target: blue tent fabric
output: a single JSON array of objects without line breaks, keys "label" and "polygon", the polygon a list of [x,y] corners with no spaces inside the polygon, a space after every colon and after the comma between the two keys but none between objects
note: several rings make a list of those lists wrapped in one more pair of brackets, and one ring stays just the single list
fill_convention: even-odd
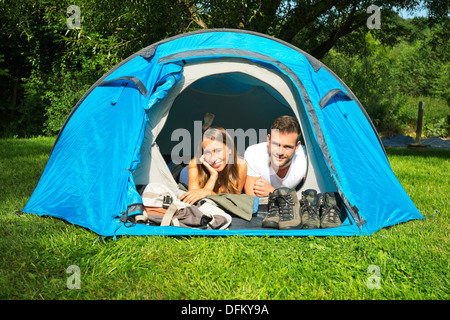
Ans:
[{"label": "blue tent fabric", "polygon": [[[350,90],[332,71],[309,55],[287,43],[261,34],[239,30],[226,30],[220,29],[194,32],[167,39],[143,49],[122,62],[95,83],[72,110],[57,139],[46,167],[36,188],[23,211],[34,214],[54,216],[90,229],[102,236],[133,235],[279,235],[299,236],[310,235],[322,236],[337,235],[341,236],[370,235],[382,228],[410,220],[423,218],[393,173],[379,138],[365,110]],[[280,72],[289,78],[298,92],[302,103],[298,108],[303,108],[313,132],[317,146],[314,150],[321,153],[328,170],[322,174],[331,175],[338,191],[343,198],[350,215],[341,227],[329,229],[305,230],[202,230],[174,227],[159,227],[136,224],[128,227],[121,219],[122,215],[140,212],[142,200],[136,190],[132,174],[140,161],[140,151],[148,118],[147,111],[166,97],[169,91],[182,77],[184,64],[224,57],[235,57],[244,58]]]}]

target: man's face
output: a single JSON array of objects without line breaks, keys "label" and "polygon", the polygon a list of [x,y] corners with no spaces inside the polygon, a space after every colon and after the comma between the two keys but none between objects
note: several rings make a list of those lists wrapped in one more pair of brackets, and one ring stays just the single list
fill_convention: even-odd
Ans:
[{"label": "man's face", "polygon": [[267,138],[269,150],[269,155],[271,160],[271,164],[275,171],[289,167],[294,156],[296,151],[300,145],[299,141],[297,142],[298,133],[283,133],[276,130],[271,130],[271,134],[268,134],[268,138]]}]

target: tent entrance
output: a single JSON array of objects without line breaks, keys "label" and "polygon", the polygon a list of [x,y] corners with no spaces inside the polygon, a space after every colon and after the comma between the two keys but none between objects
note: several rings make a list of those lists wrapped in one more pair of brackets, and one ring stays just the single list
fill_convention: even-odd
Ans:
[{"label": "tent entrance", "polygon": [[141,152],[141,162],[133,175],[136,184],[146,184],[152,182],[164,182],[176,187],[167,165],[170,161],[187,164],[194,155],[198,142],[201,137],[203,120],[207,113],[214,115],[212,125],[224,127],[234,138],[238,153],[241,157],[249,145],[267,141],[267,134],[274,119],[282,115],[291,115],[299,120],[302,132],[302,142],[306,147],[308,158],[307,178],[300,190],[311,188],[321,191],[333,191],[335,187],[330,177],[318,147],[313,140],[313,134],[297,91],[288,77],[279,72],[245,59],[235,58],[221,58],[212,60],[189,63],[184,66],[183,77],[171,90],[166,98],[149,110],[149,122]]},{"label": "tent entrance", "polygon": [[[170,156],[172,161],[176,159],[182,160],[187,165],[196,150],[199,137],[191,135],[201,133],[201,127],[204,122],[205,115],[210,114],[213,126],[219,126],[225,128],[234,140],[239,155],[243,157],[246,148],[250,145],[267,141],[267,134],[273,120],[282,115],[290,115],[295,117],[292,109],[282,96],[270,86],[246,74],[234,72],[230,73],[213,75],[197,80],[181,92],[174,101],[165,124],[156,141],[163,155]],[[180,148],[180,144],[186,144],[187,136],[190,147]],[[185,154],[179,154],[184,150]]]}]

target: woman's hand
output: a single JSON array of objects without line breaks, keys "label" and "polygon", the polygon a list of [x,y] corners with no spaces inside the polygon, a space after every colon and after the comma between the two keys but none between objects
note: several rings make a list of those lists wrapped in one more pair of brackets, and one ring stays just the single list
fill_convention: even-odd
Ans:
[{"label": "woman's hand", "polygon": [[180,200],[189,204],[192,205],[197,201],[207,196],[215,194],[214,192],[208,189],[203,188],[201,189],[197,189],[189,191],[188,191],[182,195],[181,194]]},{"label": "woman's hand", "polygon": [[202,155],[199,160],[203,165],[209,172],[211,177],[215,176],[214,177],[218,176],[218,172],[204,159],[204,155]]}]

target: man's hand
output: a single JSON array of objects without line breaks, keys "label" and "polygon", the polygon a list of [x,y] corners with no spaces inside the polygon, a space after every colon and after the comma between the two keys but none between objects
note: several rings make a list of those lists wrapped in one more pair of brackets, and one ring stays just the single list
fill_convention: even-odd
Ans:
[{"label": "man's hand", "polygon": [[256,180],[253,187],[253,191],[255,195],[256,196],[261,197],[268,196],[275,188],[271,186],[271,184],[267,181],[261,178],[260,178]]}]

